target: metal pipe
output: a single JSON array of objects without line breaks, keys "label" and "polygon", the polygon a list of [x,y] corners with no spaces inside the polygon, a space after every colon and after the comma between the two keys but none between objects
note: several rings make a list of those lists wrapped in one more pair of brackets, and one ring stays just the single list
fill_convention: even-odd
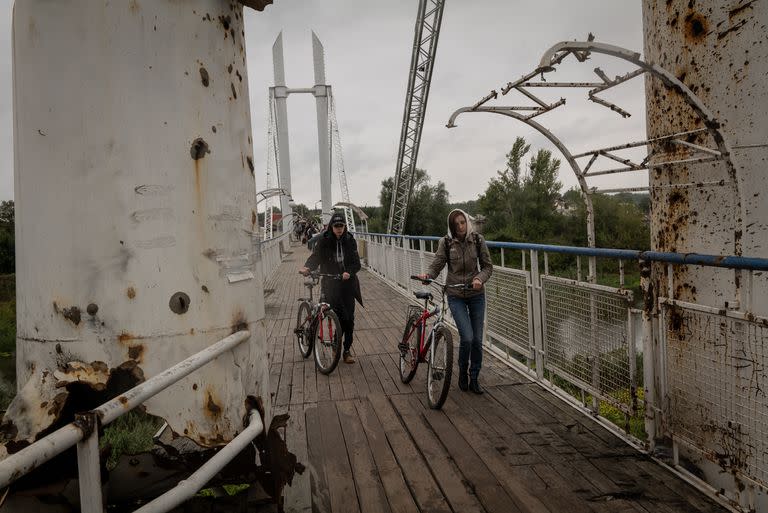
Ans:
[{"label": "metal pipe", "polygon": [[221,340],[159,374],[151,378],[93,410],[100,416],[102,425],[107,425],[121,415],[141,404],[149,398],[172,385],[217,357],[224,352],[233,348],[249,338],[251,332],[244,330],[235,333]]},{"label": "metal pipe", "polygon": [[[224,352],[236,346],[250,337],[250,332],[243,329],[221,340],[161,373],[138,385],[125,393],[93,410],[100,418],[103,427],[117,418],[209,362]],[[71,447],[83,439],[84,435],[82,428],[74,423],[70,423],[0,462],[0,488],[4,487]]]},{"label": "metal pipe", "polygon": [[[521,250],[535,250],[556,253],[630,260],[646,260],[676,264],[693,265],[739,269],[748,269],[758,271],[768,271],[768,258],[736,256],[713,255],[694,253],[682,253],[647,251],[636,250],[552,245],[527,243],[486,241],[489,248],[502,248]],[[406,238],[439,241],[441,237],[429,236],[416,237],[412,236],[387,235],[380,236],[395,238]]]},{"label": "metal pipe", "polygon": [[48,461],[79,442],[83,437],[82,431],[74,424],[70,423],[12,455],[0,462],[0,489],[4,487]]},{"label": "metal pipe", "polygon": [[660,142],[676,138],[700,133],[709,131],[708,127],[694,130],[682,132],[646,140],[628,143],[594,150],[574,155],[572,156],[575,158],[579,158],[605,151],[613,151],[632,148],[646,145],[657,142]]},{"label": "metal pipe", "polygon": [[178,506],[193,496],[250,443],[264,431],[264,425],[259,412],[253,409],[250,413],[248,427],[220,450],[187,479],[180,481],[177,486],[135,511],[135,513],[164,513]]},{"label": "metal pipe", "polygon": [[98,433],[99,423],[98,416],[93,412],[87,412],[76,415],[76,421],[86,433],[83,440],[77,443],[78,487],[79,485],[80,507],[82,513],[103,513],[104,509],[101,485],[101,471],[99,457],[99,438]]}]

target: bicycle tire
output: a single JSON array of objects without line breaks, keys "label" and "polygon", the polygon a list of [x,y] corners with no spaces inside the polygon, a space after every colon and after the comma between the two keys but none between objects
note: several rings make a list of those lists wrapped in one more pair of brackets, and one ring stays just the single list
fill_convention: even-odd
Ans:
[{"label": "bicycle tire", "polygon": [[303,358],[307,358],[312,353],[313,345],[312,326],[311,307],[308,301],[302,301],[298,309],[296,325],[294,332],[300,352]]},{"label": "bicycle tire", "polygon": [[[323,374],[330,374],[338,365],[341,355],[342,350],[341,346],[342,336],[340,322],[337,315],[330,307],[320,314],[319,321],[314,323],[313,340],[315,360],[315,364],[318,371]],[[323,339],[319,339],[318,332],[322,326]],[[333,337],[328,337],[329,331],[329,327]]]},{"label": "bicycle tire", "polygon": [[453,345],[451,332],[444,328],[439,328],[435,333],[433,344],[435,357],[430,359],[428,363],[427,388],[427,397],[430,408],[435,409],[440,409],[447,398],[450,386],[452,376],[453,356]]},{"label": "bicycle tire", "polygon": [[419,319],[420,314],[414,314],[409,317],[406,323],[400,346],[404,347],[407,346],[406,350],[400,349],[400,377],[402,382],[406,384],[410,382],[414,377],[418,367],[419,359],[418,355],[420,338],[420,329],[418,328],[411,333],[411,328],[415,322]]}]

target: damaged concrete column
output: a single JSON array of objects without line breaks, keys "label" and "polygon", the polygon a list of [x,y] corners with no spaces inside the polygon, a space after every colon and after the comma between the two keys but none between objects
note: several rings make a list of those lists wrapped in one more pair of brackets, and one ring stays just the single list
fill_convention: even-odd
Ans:
[{"label": "damaged concrete column", "polygon": [[[765,27],[768,22],[768,3],[751,1],[668,0],[643,3],[644,49],[646,60],[666,68],[692,90],[716,118],[721,132],[732,149],[733,174],[737,177],[742,195],[743,212],[736,206],[729,184],[729,171],[724,161],[654,168],[649,174],[653,206],[651,234],[653,250],[733,255],[736,242],[745,256],[766,256],[765,242],[768,237],[768,184],[765,172],[768,149],[768,44],[765,39]],[[646,81],[648,138],[704,128],[702,121],[676,91],[667,88],[655,77],[648,75]],[[739,307],[734,288],[734,272],[712,268],[689,269],[679,268],[672,280],[676,299],[722,307]],[[753,297],[753,314],[764,315],[768,313],[768,297]],[[709,134],[702,132],[688,138],[691,143],[712,144]],[[673,186],[679,184],[717,182],[722,180],[724,184],[701,187]],[[690,147],[676,146],[681,159],[693,154]],[[756,282],[753,290],[767,292],[768,288]],[[768,283],[768,277],[755,278],[764,285]],[[666,291],[665,281],[659,290]],[[663,148],[668,155],[673,149]]]},{"label": "damaged concrete column", "polygon": [[[248,396],[261,397],[269,408],[269,387],[262,282],[251,237],[258,231],[242,4],[217,0],[167,0],[108,2],[101,0],[16,0],[13,19],[15,177],[18,317],[17,358],[19,390],[28,383],[29,393],[17,397],[18,437],[31,437],[52,423],[73,390],[56,384],[78,382],[105,391],[116,368],[126,369],[134,382],[156,374],[239,329],[251,330],[252,338],[146,403],[148,413],[164,418],[175,432],[207,447],[224,444],[242,430]],[[44,407],[46,415],[34,417]]]},{"label": "damaged concrete column", "polygon": [[[651,248],[660,251],[765,257],[768,238],[768,181],[768,41],[765,36],[768,23],[768,3],[746,0],[670,0],[643,2],[645,59],[670,71],[694,93],[716,120],[706,126],[674,89],[666,89],[656,77],[646,78],[648,138],[705,128],[718,130],[729,157],[715,161],[651,168],[649,175],[652,192]],[[768,511],[768,499],[753,483],[765,483],[765,425],[759,413],[765,411],[765,347],[767,331],[753,319],[768,315],[768,275],[707,267],[684,266],[653,266],[651,301],[664,296],[681,302],[663,305],[661,314],[655,308],[659,303],[646,304],[645,313],[654,313],[654,337],[657,389],[665,395],[655,398],[662,409],[659,438],[672,439],[674,459],[717,490],[719,495],[749,511]],[[649,148],[683,160],[693,155],[693,146]],[[701,131],[686,138],[685,143],[712,145],[713,134]],[[650,159],[651,166],[664,158],[657,156]],[[690,303],[711,308],[707,311]]]}]

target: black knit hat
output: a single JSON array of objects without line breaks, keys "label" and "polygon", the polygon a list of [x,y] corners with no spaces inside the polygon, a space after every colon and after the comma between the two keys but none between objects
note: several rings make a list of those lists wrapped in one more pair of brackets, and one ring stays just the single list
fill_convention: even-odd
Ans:
[{"label": "black knit hat", "polygon": [[335,212],[331,217],[329,222],[329,226],[333,227],[336,224],[346,224],[346,220],[343,214],[338,212]]}]

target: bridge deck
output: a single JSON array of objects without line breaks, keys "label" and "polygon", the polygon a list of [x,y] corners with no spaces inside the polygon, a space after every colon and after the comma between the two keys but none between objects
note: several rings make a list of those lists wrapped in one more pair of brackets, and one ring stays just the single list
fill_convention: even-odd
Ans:
[{"label": "bridge deck", "polygon": [[288,446],[308,468],[286,491],[286,511],[355,512],[563,512],[703,512],[726,511],[700,493],[540,387],[486,353],[481,379],[487,391],[482,397],[460,392],[454,383],[443,411],[434,411],[425,406],[425,368],[420,368],[411,385],[399,382],[396,347],[403,325],[407,300],[369,272],[360,275],[366,308],[358,307],[353,352],[358,362],[351,365],[342,363],[329,377],[315,372],[313,359],[302,360],[292,335],[299,296],[303,294],[302,279],[295,271],[307,256],[306,248],[295,248],[266,286],[266,308],[273,412],[291,414],[286,434]]}]

